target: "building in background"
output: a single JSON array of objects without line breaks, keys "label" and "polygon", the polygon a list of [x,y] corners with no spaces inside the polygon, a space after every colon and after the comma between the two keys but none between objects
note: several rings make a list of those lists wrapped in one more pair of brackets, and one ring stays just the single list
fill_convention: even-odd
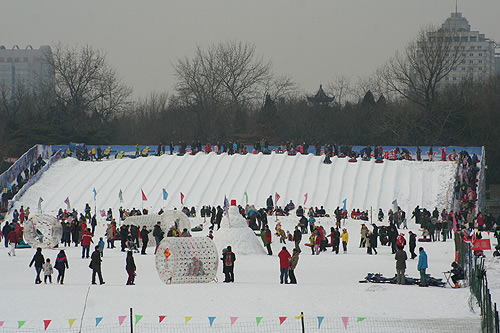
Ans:
[{"label": "building in background", "polygon": [[[500,73],[500,56],[494,52],[498,45],[494,40],[488,38],[483,34],[478,31],[473,31],[467,19],[461,13],[456,11],[449,16],[442,25],[440,29],[446,31],[447,38],[452,38],[454,47],[452,52],[460,52],[461,61],[457,63],[441,83],[452,84],[467,80],[471,80],[475,82],[481,81],[493,75]],[[453,53],[448,55],[453,58]],[[434,35],[431,32],[430,37]]]},{"label": "building in background", "polygon": [[0,89],[4,89],[8,91],[12,94],[18,89],[23,88],[29,89],[33,91],[45,85],[54,85],[54,75],[52,71],[45,60],[48,57],[52,54],[50,46],[43,45],[38,49],[33,49],[29,44],[25,49],[21,49],[16,45],[10,49],[0,44]]}]

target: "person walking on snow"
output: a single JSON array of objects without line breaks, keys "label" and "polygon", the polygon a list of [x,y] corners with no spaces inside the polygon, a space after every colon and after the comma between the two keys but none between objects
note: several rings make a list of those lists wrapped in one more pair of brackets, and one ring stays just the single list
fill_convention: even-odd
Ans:
[{"label": "person walking on snow", "polygon": [[55,263],[54,268],[58,271],[57,282],[61,284],[63,284],[64,280],[65,270],[67,267],[69,270],[69,266],[67,258],[64,250],[61,250],[58,254]]},{"label": "person walking on snow", "polygon": [[405,283],[405,274],[407,255],[402,246],[398,245],[397,250],[395,256],[396,263],[397,279],[397,284],[400,284],[404,285]]},{"label": "person walking on snow", "polygon": [[426,275],[426,269],[428,268],[427,255],[422,246],[419,249],[419,260],[417,266],[417,270],[419,270],[420,274],[420,282],[419,286],[424,287],[428,287],[428,283]]},{"label": "person walking on snow", "polygon": [[300,249],[294,248],[293,251],[293,253],[290,260],[289,274],[290,280],[290,284],[297,284],[297,281],[294,272],[298,263],[300,251]]},{"label": "person walking on snow", "polygon": [[95,250],[92,254],[91,257],[91,261],[89,266],[92,270],[92,284],[96,284],[96,274],[98,275],[99,279],[101,285],[106,283],[103,280],[102,276],[101,267],[101,263],[102,261],[100,253],[99,246],[95,246]]},{"label": "person walking on snow", "polygon": [[348,233],[346,229],[344,228],[341,236],[343,248],[344,253],[348,252],[347,251],[348,237]]},{"label": "person walking on snow", "polygon": [[235,255],[232,251],[232,250],[231,246],[227,246],[226,251],[227,252],[223,252],[223,259],[222,257],[223,265],[223,270],[225,274],[225,279],[223,282],[229,283],[230,282],[234,282],[234,263],[236,259]]},{"label": "person walking on snow", "polygon": [[284,284],[282,283],[288,284],[288,276],[290,264],[291,256],[289,252],[287,250],[285,246],[283,246],[282,249],[278,255],[280,262],[280,284]]},{"label": "person walking on snow", "polygon": [[126,285],[134,285],[134,279],[136,268],[135,262],[133,256],[133,251],[129,251],[127,252],[126,263],[126,270],[128,274],[128,277]]},{"label": "person walking on snow", "polygon": [[38,247],[35,254],[32,259],[28,267],[32,267],[34,263],[37,276],[36,274],[35,284],[39,284],[42,282],[40,278],[40,274],[42,270],[45,260],[40,247]]}]

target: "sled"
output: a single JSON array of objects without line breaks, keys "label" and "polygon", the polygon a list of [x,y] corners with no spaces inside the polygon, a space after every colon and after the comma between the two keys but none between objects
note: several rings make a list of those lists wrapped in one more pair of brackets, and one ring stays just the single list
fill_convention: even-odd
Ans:
[{"label": "sled", "polygon": [[429,238],[419,238],[418,241],[421,242],[429,242],[432,240]]},{"label": "sled", "polygon": [[350,162],[357,162],[357,159],[355,158],[351,158],[347,161]]},{"label": "sled", "polygon": [[199,226],[195,227],[190,229],[192,230],[190,231],[194,232],[198,232],[203,230],[203,228]]},{"label": "sled", "polygon": [[368,158],[362,158],[362,161],[369,161],[372,159]]},{"label": "sled", "polygon": [[385,162],[381,159],[377,159],[376,161],[375,159],[375,163],[381,163]]}]

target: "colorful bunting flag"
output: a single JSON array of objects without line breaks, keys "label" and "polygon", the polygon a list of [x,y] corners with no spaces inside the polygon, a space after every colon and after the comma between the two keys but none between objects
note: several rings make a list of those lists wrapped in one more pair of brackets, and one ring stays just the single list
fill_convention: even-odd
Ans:
[{"label": "colorful bunting flag", "polygon": [[164,315],[160,315],[159,318],[159,323],[160,323],[167,317]]},{"label": "colorful bunting flag", "polygon": [[256,317],[257,326],[258,326],[263,318],[264,317]]},{"label": "colorful bunting flag", "polygon": [[322,322],[324,319],[324,317],[317,316],[319,317],[317,317],[318,319],[318,329],[320,329]]},{"label": "colorful bunting flag", "polygon": [[280,325],[288,318],[286,317],[279,317],[280,323]]},{"label": "colorful bunting flag", "polygon": [[147,201],[147,197],[145,195],[142,189],[141,188],[142,200],[143,201]]},{"label": "colorful bunting flag", "polygon": [[96,317],[96,327],[97,327],[99,323],[103,320],[103,317]]},{"label": "colorful bunting flag", "polygon": [[0,321],[0,327],[2,327],[4,323],[4,321]]},{"label": "colorful bunting flag", "polygon": [[210,325],[211,328],[216,317],[208,317]]},{"label": "colorful bunting flag", "polygon": [[43,320],[44,324],[44,330],[48,330],[47,329],[51,322],[51,320]]},{"label": "colorful bunting flag", "polygon": [[191,317],[187,317],[186,315],[185,320],[185,324],[186,324],[193,318]]},{"label": "colorful bunting flag", "polygon": [[21,328],[26,322],[27,321],[18,321],[18,328]]},{"label": "colorful bunting flag", "polygon": [[123,193],[121,189],[120,189],[119,193],[119,197],[120,203],[123,203],[124,202],[123,197]]},{"label": "colorful bunting flag", "polygon": [[163,196],[163,200],[167,200],[168,196],[168,195],[167,191],[163,188],[162,190]]},{"label": "colorful bunting flag", "polygon": [[135,322],[136,326],[137,324],[143,317],[143,315],[135,315],[135,320],[136,318]]},{"label": "colorful bunting flag", "polygon": [[119,326],[121,326],[126,318],[128,317],[126,316],[119,316]]},{"label": "colorful bunting flag", "polygon": [[345,329],[347,329],[348,319],[350,318],[346,317],[342,317],[342,319]]},{"label": "colorful bunting flag", "polygon": [[184,197],[184,195],[181,191],[180,193],[181,205],[185,204],[183,203],[185,195]]},{"label": "colorful bunting flag", "polygon": [[230,317],[231,325],[232,326],[238,319],[238,317]]},{"label": "colorful bunting flag", "polygon": [[294,317],[297,319],[299,319],[303,317],[303,314],[299,314],[301,315]]},{"label": "colorful bunting flag", "polygon": [[357,318],[357,322],[360,322],[366,319],[367,318],[359,317]]},{"label": "colorful bunting flag", "polygon": [[68,320],[69,324],[69,328],[72,328],[73,325],[77,319],[70,319]]}]

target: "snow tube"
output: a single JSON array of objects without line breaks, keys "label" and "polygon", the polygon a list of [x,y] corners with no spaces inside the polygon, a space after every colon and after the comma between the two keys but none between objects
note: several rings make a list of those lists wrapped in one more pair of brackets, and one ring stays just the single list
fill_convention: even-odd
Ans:
[{"label": "snow tube", "polygon": [[370,158],[362,158],[362,161],[370,161]]},{"label": "snow tube", "polygon": [[196,232],[201,231],[204,229],[200,227],[193,227],[195,228],[191,228],[191,231]]},{"label": "snow tube", "polygon": [[418,241],[421,242],[430,242],[431,241],[430,238],[419,238]]},{"label": "snow tube", "polygon": [[383,163],[383,160],[382,159],[378,159],[374,162],[377,163]]},{"label": "snow tube", "polygon": [[354,156],[353,158],[351,158],[347,161],[352,162],[357,162],[357,160]]}]

